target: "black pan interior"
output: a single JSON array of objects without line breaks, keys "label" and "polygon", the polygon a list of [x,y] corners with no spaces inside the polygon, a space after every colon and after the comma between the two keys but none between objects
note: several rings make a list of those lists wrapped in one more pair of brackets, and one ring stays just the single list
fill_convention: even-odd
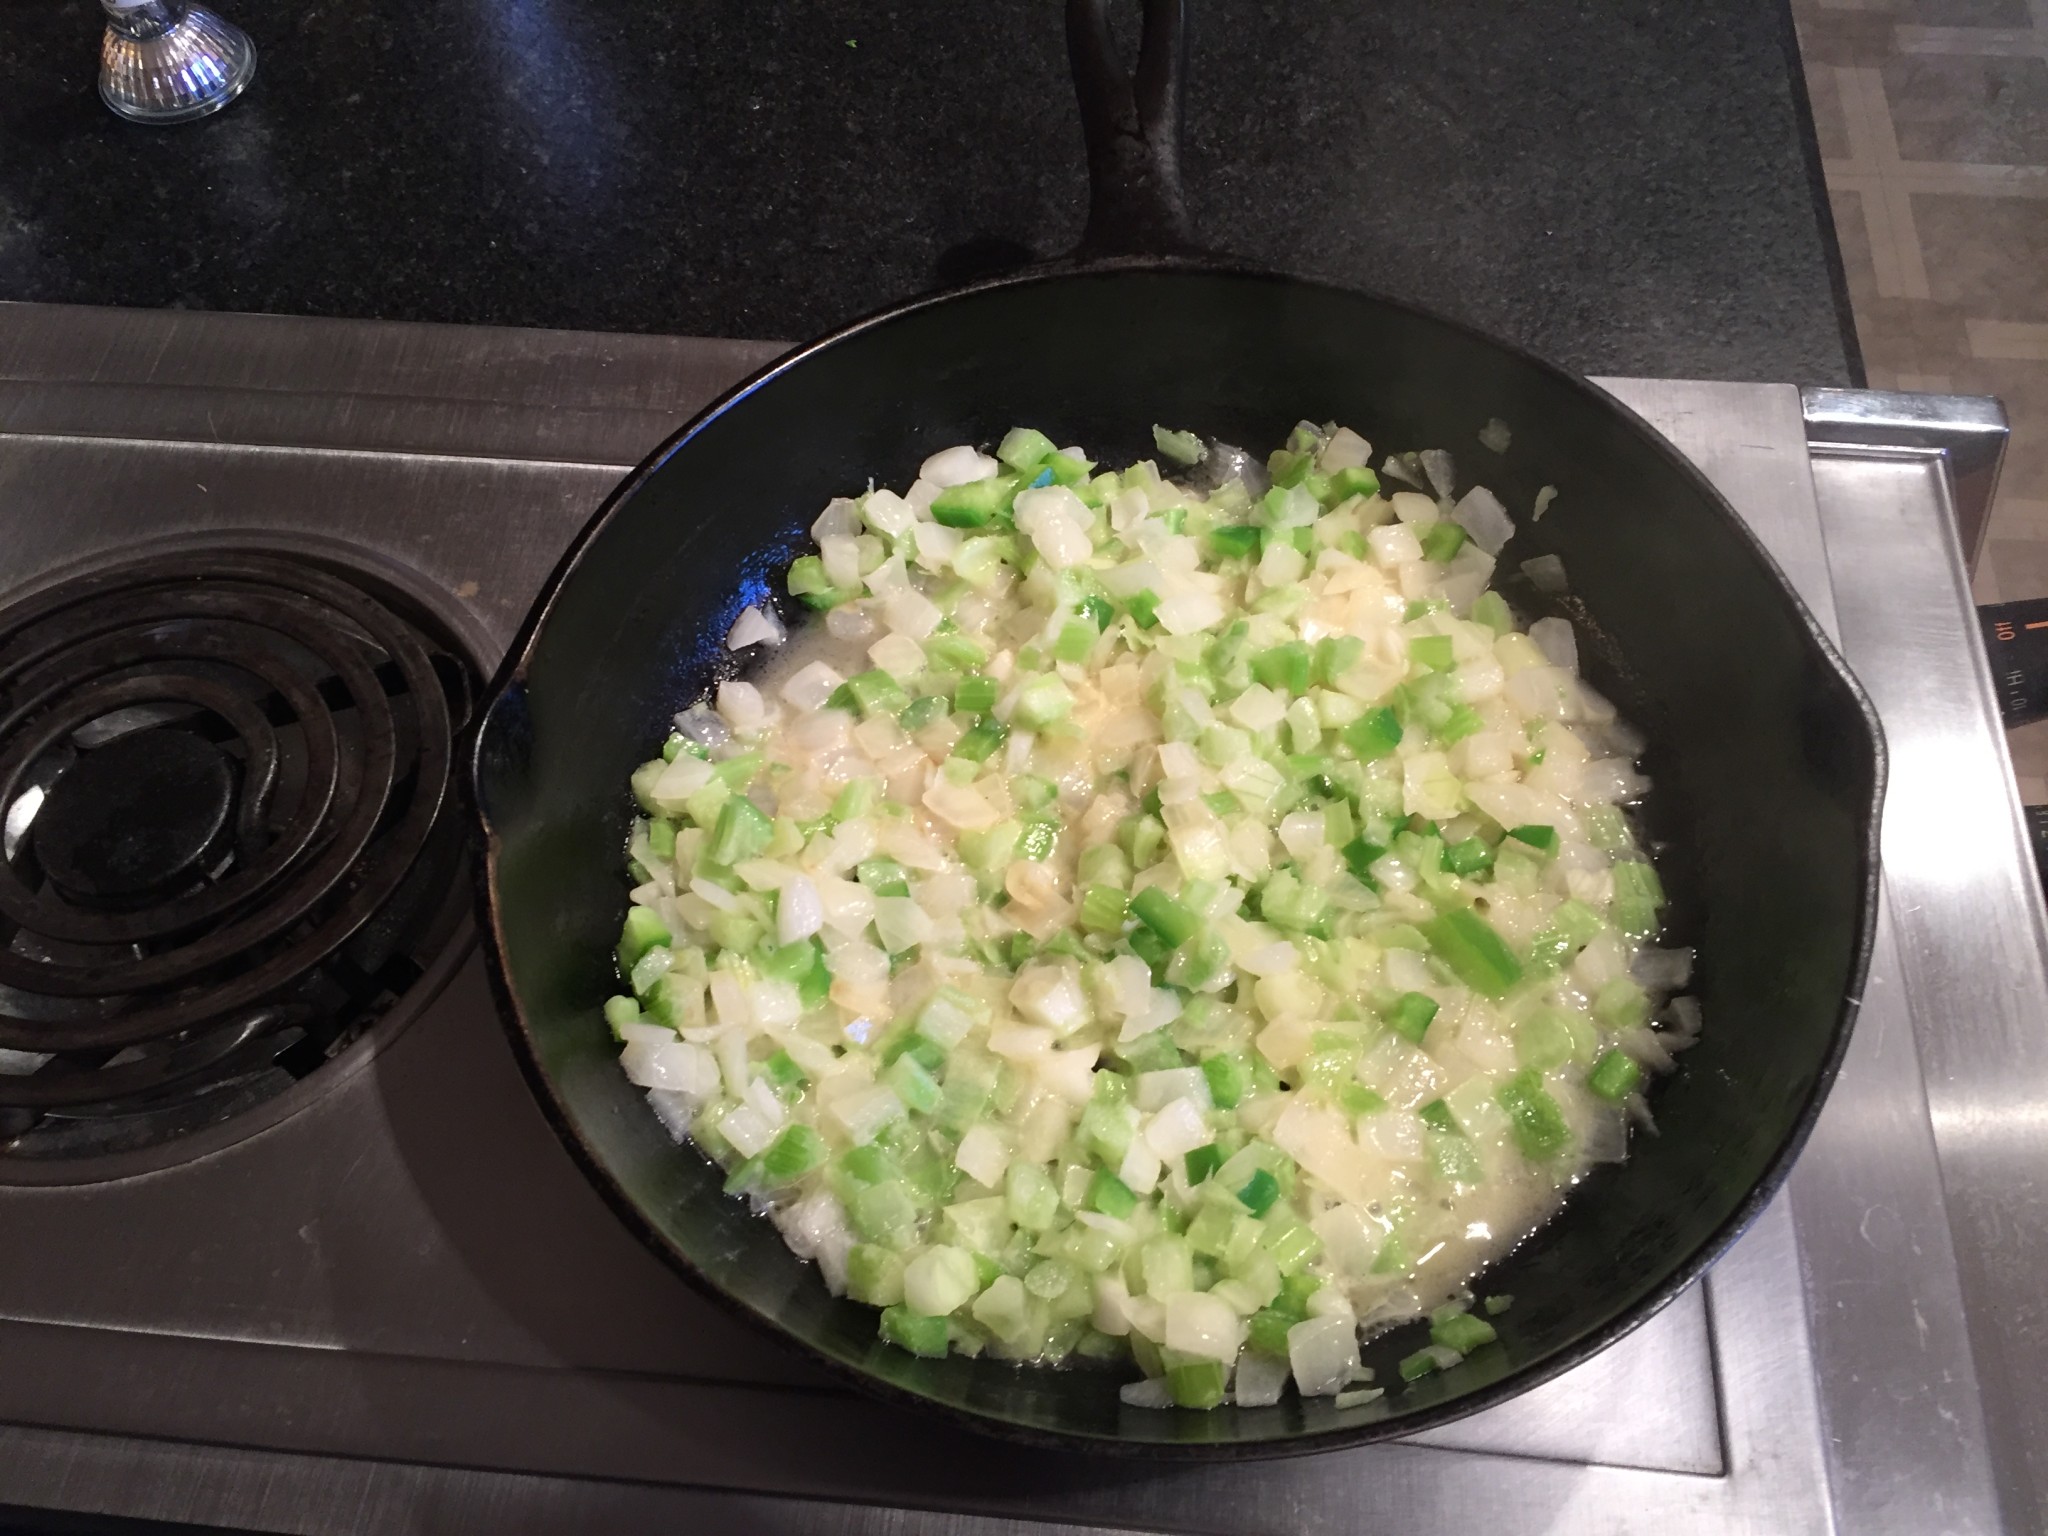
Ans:
[{"label": "black pan interior", "polygon": [[[478,795],[490,834],[493,938],[511,1012],[541,1099],[600,1186],[657,1251],[715,1293],[856,1376],[1024,1439],[1160,1452],[1273,1454],[1415,1431],[1553,1375],[1640,1322],[1724,1248],[1781,1179],[1840,1055],[1866,959],[1882,752],[1869,708],[1773,567],[1710,489],[1656,436],[1599,392],[1483,337],[1384,300],[1286,279],[1155,266],[1004,282],[883,315],[804,351],[702,418],[627,482],[566,568],[478,745]],[[1115,461],[1149,454],[1152,422],[1195,428],[1264,451],[1301,418],[1349,423],[1382,450],[1442,446],[1501,495],[1522,526],[1502,569],[1542,552],[1564,558],[1590,675],[1650,737],[1654,835],[1675,900],[1670,937],[1697,945],[1706,1034],[1652,1098],[1661,1134],[1637,1138],[1627,1166],[1599,1174],[1547,1229],[1489,1274],[1483,1289],[1513,1293],[1499,1343],[1453,1371],[1341,1413],[1325,1402],[1196,1414],[1125,1410],[1102,1373],[918,1360],[878,1344],[872,1310],[834,1299],[693,1153],[675,1148],[620,1071],[597,1006],[617,985],[611,955],[625,903],[620,853],[631,808],[625,780],[714,676],[732,614],[769,590],[824,501],[869,482],[903,485],[930,451],[1028,423]],[[1481,449],[1476,435],[1491,417],[1513,429],[1505,457]],[[1405,1334],[1367,1351],[1386,1383]],[[1540,524],[1525,515],[1544,484],[1561,492]],[[1545,601],[1511,583],[1530,617]]]}]

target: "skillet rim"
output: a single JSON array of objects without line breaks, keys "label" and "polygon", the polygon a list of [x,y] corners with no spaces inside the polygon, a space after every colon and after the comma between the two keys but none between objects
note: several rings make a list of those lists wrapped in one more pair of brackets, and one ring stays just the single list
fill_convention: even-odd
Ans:
[{"label": "skillet rim", "polygon": [[[488,976],[500,1015],[537,1106],[592,1185],[639,1241],[707,1299],[832,1375],[891,1405],[939,1415],[978,1434],[1040,1450],[1175,1463],[1274,1460],[1407,1437],[1464,1418],[1560,1376],[1644,1325],[1718,1262],[1783,1187],[1819,1116],[1845,1057],[1868,979],[1877,930],[1882,811],[1889,770],[1887,742],[1873,703],[1780,565],[1716,486],[1656,428],[1620,399],[1572,371],[1465,322],[1381,293],[1224,262],[1169,256],[1133,256],[1093,260],[1068,259],[913,298],[871,312],[789,350],[720,394],[623,477],[572,540],[531,607],[478,709],[463,788],[485,844],[476,879]],[[1761,1175],[1721,1223],[1633,1305],[1538,1361],[1432,1407],[1357,1424],[1252,1440],[1209,1442],[1134,1441],[1076,1430],[1047,1430],[926,1396],[839,1360],[795,1335],[707,1276],[664,1235],[581,1135],[541,1060],[534,1034],[509,978],[496,896],[500,836],[487,807],[485,746],[509,702],[524,693],[525,675],[561,593],[620,508],[687,443],[738,403],[820,353],[915,313],[992,292],[1119,274],[1188,276],[1281,285],[1377,305],[1438,325],[1507,355],[1615,417],[1710,504],[1772,578],[1816,652],[1854,705],[1871,755],[1869,806],[1859,808],[1858,856],[1862,890],[1842,1004],[1811,1089]]]}]

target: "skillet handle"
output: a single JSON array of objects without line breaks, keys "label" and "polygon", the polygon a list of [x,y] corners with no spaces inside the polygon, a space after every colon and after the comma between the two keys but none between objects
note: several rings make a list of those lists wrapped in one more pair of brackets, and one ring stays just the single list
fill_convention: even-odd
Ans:
[{"label": "skillet handle", "polygon": [[1080,260],[1120,256],[1197,254],[1179,171],[1180,121],[1186,50],[1185,0],[1145,0],[1143,38],[1134,81],[1116,56],[1104,0],[1068,0],[1066,11],[1068,50],[1078,96],[1089,166],[1090,209],[1083,239],[1073,255]]},{"label": "skillet handle", "polygon": [[495,690],[483,711],[475,733],[471,759],[471,789],[474,806],[488,842],[496,843],[499,824],[517,811],[530,773],[533,735],[525,685],[518,677],[510,677]]}]

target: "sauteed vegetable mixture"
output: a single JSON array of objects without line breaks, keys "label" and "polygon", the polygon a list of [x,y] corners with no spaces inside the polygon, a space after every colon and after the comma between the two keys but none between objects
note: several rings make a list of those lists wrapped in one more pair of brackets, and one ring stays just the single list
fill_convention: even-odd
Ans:
[{"label": "sauteed vegetable mixture", "polygon": [[1129,1357],[1144,1372],[1124,1400],[1149,1407],[1273,1403],[1287,1387],[1353,1404],[1381,1393],[1360,1363],[1360,1336],[1427,1314],[1431,1342],[1401,1362],[1403,1378],[1447,1367],[1491,1342],[1503,1297],[1477,1307],[1467,1281],[1539,1225],[1593,1165],[1621,1159],[1646,1078],[1698,1032],[1687,951],[1653,948],[1663,891],[1619,806],[1643,793],[1639,739],[1580,678],[1570,624],[1547,617],[1522,630],[1490,583],[1513,522],[1440,451],[1383,459],[1350,429],[1304,424],[1264,463],[1184,431],[1154,430],[1158,457],[1112,473],[1031,429],[933,454],[912,486],[832,501],[786,582],[818,617],[790,638],[767,605],[743,612],[727,643],[774,659],[681,715],[661,754],[634,774],[633,896],[618,956],[631,986],[606,1007],[628,1072],[672,1132],[717,1161],[833,1288],[878,1308],[881,1336],[917,1354]]}]

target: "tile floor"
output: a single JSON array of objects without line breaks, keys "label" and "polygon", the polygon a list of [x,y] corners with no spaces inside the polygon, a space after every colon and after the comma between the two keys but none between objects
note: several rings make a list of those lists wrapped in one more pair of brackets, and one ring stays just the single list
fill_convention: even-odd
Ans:
[{"label": "tile floor", "polygon": [[[2014,432],[1974,585],[1980,603],[2048,597],[2048,0],[1792,0],[1861,345],[1872,387],[1997,395],[2005,402]],[[2048,721],[2011,733],[2011,745],[2024,801],[2048,804]]]}]

